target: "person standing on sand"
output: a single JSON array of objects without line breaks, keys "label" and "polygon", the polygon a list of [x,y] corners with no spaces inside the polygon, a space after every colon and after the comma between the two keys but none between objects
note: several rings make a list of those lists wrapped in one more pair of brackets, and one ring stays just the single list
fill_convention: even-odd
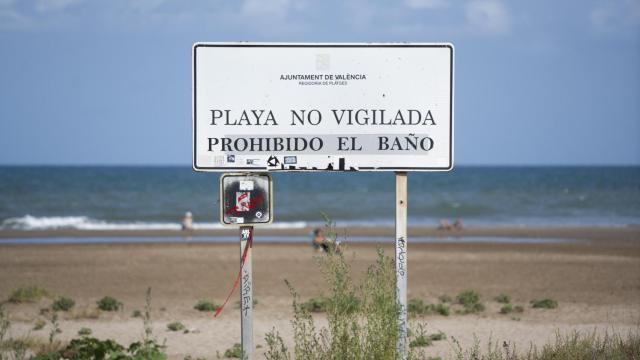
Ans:
[{"label": "person standing on sand", "polygon": [[192,213],[188,211],[189,212],[186,212],[184,217],[182,221],[181,227],[183,231],[189,231],[193,230],[193,218]]},{"label": "person standing on sand", "polygon": [[341,252],[340,245],[339,241],[334,242],[324,236],[322,229],[316,227],[311,234],[312,238],[312,246],[319,252],[323,252],[328,253],[332,251],[339,253]]}]

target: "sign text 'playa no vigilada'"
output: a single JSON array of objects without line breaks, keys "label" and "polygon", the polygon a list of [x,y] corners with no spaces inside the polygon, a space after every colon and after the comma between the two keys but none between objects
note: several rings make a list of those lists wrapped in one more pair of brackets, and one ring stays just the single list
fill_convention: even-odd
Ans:
[{"label": "sign text 'playa no vigilada'", "polygon": [[198,43],[193,46],[193,168],[198,171],[444,171],[453,168],[453,46],[449,44],[272,44],[250,43]]}]

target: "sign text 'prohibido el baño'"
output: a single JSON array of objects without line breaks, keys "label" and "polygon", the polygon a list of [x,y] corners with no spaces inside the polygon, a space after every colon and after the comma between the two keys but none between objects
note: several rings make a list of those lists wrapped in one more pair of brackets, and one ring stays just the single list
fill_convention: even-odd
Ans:
[{"label": "sign text 'prohibido el ba\u00f1o'", "polygon": [[445,171],[453,168],[453,46],[449,44],[305,44],[199,43],[193,49],[193,168],[198,171]]}]

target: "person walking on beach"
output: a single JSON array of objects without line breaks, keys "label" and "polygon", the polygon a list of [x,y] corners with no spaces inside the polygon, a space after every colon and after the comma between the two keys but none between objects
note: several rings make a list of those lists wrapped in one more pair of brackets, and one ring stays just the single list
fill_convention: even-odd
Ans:
[{"label": "person walking on beach", "polygon": [[189,212],[186,212],[184,217],[182,221],[181,227],[183,231],[189,231],[193,230],[193,218],[192,213],[188,211]]}]

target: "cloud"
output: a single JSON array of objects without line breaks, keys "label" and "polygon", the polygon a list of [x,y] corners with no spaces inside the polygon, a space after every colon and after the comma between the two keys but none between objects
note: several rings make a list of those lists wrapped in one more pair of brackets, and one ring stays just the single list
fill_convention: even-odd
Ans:
[{"label": "cloud", "polygon": [[0,7],[0,30],[22,30],[31,27],[32,23],[30,19],[26,17],[11,9],[4,9]]},{"label": "cloud", "polygon": [[613,1],[602,1],[593,8],[589,14],[589,19],[593,27],[599,31],[611,31],[627,27],[634,27],[640,25],[640,0],[617,0]]},{"label": "cloud", "polygon": [[128,5],[132,10],[137,11],[142,11],[142,12],[155,10],[157,8],[165,2],[165,0],[130,0],[129,2],[128,0]]},{"label": "cloud", "polygon": [[291,8],[292,4],[292,0],[245,0],[242,6],[242,12],[247,15],[252,16],[271,16],[279,18],[285,18],[288,14]]},{"label": "cloud", "polygon": [[415,9],[431,9],[443,7],[448,5],[448,2],[445,0],[405,0],[405,4],[409,7]]},{"label": "cloud", "polygon": [[504,33],[508,31],[510,23],[509,15],[502,2],[494,0],[476,0],[468,3],[466,7],[466,18],[468,22],[474,29],[492,33]]},{"label": "cloud", "polygon": [[54,11],[61,10],[66,8],[78,4],[84,0],[38,0],[35,5],[35,9],[40,12]]}]

